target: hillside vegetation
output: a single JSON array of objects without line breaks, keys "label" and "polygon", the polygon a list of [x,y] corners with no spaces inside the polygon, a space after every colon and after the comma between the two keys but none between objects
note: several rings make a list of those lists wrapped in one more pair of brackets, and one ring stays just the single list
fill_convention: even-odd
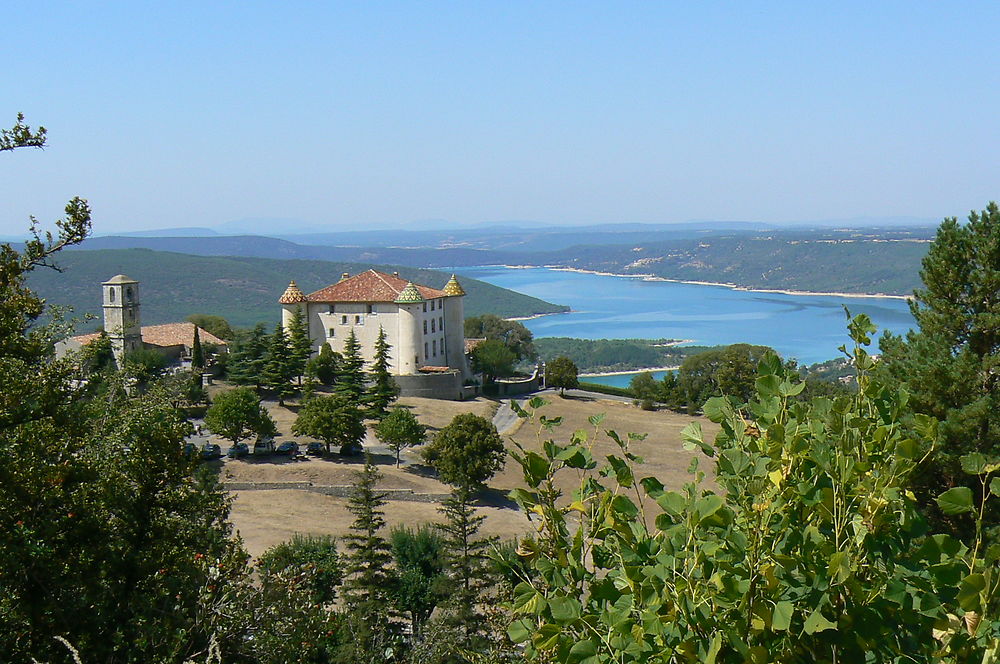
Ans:
[{"label": "hillside vegetation", "polygon": [[656,340],[644,339],[582,339],[561,337],[536,338],[533,342],[540,358],[547,362],[559,356],[565,356],[572,360],[580,372],[623,371],[680,365],[686,357],[705,351],[708,347],[667,345],[672,340],[660,339]]},{"label": "hillside vegetation", "polygon": [[[314,260],[281,260],[247,257],[211,257],[138,249],[63,252],[58,261],[63,273],[43,269],[32,273],[29,283],[49,304],[73,306],[73,316],[100,315],[100,283],[121,272],[140,281],[141,314],[143,323],[152,324],[179,321],[194,313],[207,313],[222,316],[236,326],[247,327],[260,321],[275,323],[279,317],[278,299],[292,278],[307,293],[337,281],[345,271],[354,274],[373,267],[387,272],[398,271],[402,277],[432,286],[443,287],[449,275],[442,272],[404,267]],[[491,313],[507,317],[566,311],[568,308],[469,278],[462,278],[462,284],[467,293],[464,310],[467,316]],[[79,326],[82,331],[100,324],[96,322]]]}]

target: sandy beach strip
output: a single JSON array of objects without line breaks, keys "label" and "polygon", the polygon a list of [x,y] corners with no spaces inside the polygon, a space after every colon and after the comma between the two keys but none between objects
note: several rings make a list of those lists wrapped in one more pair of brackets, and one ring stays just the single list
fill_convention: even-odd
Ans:
[{"label": "sandy beach strip", "polygon": [[878,293],[862,293],[826,292],[784,289],[769,289],[749,287],[731,283],[666,278],[651,274],[624,274],[555,265],[532,266],[526,265],[501,265],[497,267],[512,269],[525,269],[542,268],[554,270],[615,277],[641,279],[645,281],[653,281],[723,287],[734,290],[752,292],[801,296],[816,296],[850,298],[875,298],[909,300],[913,296]]},{"label": "sandy beach strip", "polygon": [[609,376],[636,374],[646,372],[673,371],[678,370],[680,366],[669,366],[665,367],[642,368],[618,371],[587,373],[579,373],[578,378]]}]

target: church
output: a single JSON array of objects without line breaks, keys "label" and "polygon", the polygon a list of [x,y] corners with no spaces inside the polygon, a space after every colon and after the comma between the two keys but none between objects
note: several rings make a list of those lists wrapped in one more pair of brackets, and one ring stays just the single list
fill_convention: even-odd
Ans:
[{"label": "church", "polygon": [[454,274],[441,289],[401,279],[397,273],[389,274],[370,269],[355,275],[344,273],[338,282],[309,294],[303,294],[293,279],[279,300],[282,310],[282,322],[287,330],[296,311],[306,320],[315,353],[326,343],[335,352],[342,352],[345,340],[352,331],[360,345],[363,358],[369,364],[373,359],[375,342],[382,329],[391,348],[390,370],[404,395],[455,399],[464,397],[463,383],[472,377],[466,352],[463,299],[466,294]]}]

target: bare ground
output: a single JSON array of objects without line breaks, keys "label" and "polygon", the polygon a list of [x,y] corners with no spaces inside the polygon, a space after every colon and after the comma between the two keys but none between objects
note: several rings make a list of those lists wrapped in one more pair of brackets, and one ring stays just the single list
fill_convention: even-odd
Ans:
[{"label": "bare ground", "polygon": [[[606,414],[597,437],[591,436],[592,452],[599,461],[608,454],[621,452],[602,431],[615,428],[624,438],[627,432],[649,433],[645,440],[631,442],[630,451],[645,458],[646,464],[635,472],[640,477],[652,474],[669,487],[678,488],[690,478],[686,471],[694,454],[681,449],[680,430],[692,421],[700,421],[710,441],[718,427],[704,419],[664,411],[649,412],[621,402],[575,398],[567,399],[546,395],[547,405],[539,412],[550,418],[563,417],[563,424],[550,432],[540,431],[536,422],[525,422],[513,430],[507,444],[513,449],[512,440],[527,448],[537,448],[546,437],[565,443],[576,428],[595,433],[587,418],[598,413]],[[298,533],[345,535],[354,517],[346,510],[346,499],[299,489],[271,489],[233,490],[232,520],[250,553],[255,556]],[[294,461],[284,459],[227,461],[220,465],[220,478],[225,482],[305,482],[325,486],[347,486],[353,481],[353,473],[360,468],[361,460],[341,460],[335,455],[329,459],[310,458]],[[482,532],[509,538],[526,533],[533,527],[506,497],[508,490],[524,484],[518,465],[509,459],[504,470],[498,473],[481,499],[481,511],[487,518]],[[449,488],[436,479],[432,471],[421,463],[417,449],[403,451],[404,466],[397,469],[391,456],[370,436],[366,443],[384,476],[381,489],[408,489],[421,494],[445,495]],[[399,403],[413,409],[419,420],[436,430],[448,423],[454,415],[467,411],[491,418],[498,403],[484,399],[456,402],[404,397]],[[392,499],[384,508],[388,525],[413,525],[440,520],[435,503]],[[268,407],[283,437],[289,437],[296,410],[295,403],[283,408],[269,402]],[[558,484],[568,492],[579,482],[575,472],[567,471]],[[707,472],[709,464],[701,463]]]}]

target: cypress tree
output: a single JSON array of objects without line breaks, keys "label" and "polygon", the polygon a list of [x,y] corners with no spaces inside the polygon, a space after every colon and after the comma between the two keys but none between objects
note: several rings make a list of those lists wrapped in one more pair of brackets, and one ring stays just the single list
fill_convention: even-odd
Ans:
[{"label": "cypress tree", "polygon": [[283,326],[279,323],[271,336],[266,356],[263,379],[263,384],[269,389],[274,391],[278,398],[279,405],[283,406],[285,397],[291,395],[294,391],[291,381],[293,376],[293,367],[288,339]]},{"label": "cypress tree", "polygon": [[200,330],[196,325],[194,328],[194,335],[192,345],[192,355],[191,366],[193,370],[199,369],[203,369],[205,365],[204,353],[200,339]]},{"label": "cypress tree", "polygon": [[372,378],[372,383],[367,392],[368,411],[369,417],[382,420],[388,413],[387,407],[398,398],[399,389],[389,371],[390,352],[391,346],[387,341],[384,329],[380,326],[379,334],[374,347],[375,351],[371,374]]},{"label": "cypress tree", "polygon": [[365,389],[365,381],[364,362],[361,352],[361,348],[352,328],[345,340],[344,347],[338,369],[335,390],[359,405],[362,403]]}]

